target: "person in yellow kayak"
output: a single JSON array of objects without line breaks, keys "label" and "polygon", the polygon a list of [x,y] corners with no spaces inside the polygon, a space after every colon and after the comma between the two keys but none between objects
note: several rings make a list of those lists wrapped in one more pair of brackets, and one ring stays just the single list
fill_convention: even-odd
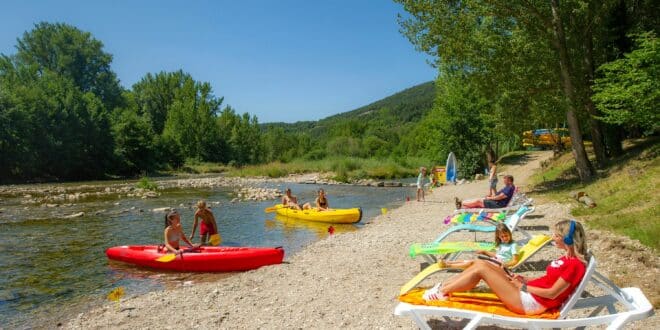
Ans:
[{"label": "person in yellow kayak", "polygon": [[296,196],[292,195],[291,189],[287,187],[285,191],[285,195],[282,198],[282,202],[281,204],[285,207],[293,209],[300,210],[302,209],[300,205],[299,206],[298,201]]},{"label": "person in yellow kayak", "polygon": [[[325,194],[324,189],[323,190],[322,188],[318,190],[318,195],[315,201],[317,211],[326,211],[330,209],[329,207],[329,203]],[[312,208],[310,203],[306,203],[303,207],[303,209],[310,209]]]},{"label": "person in yellow kayak", "polygon": [[165,215],[165,223],[164,238],[165,248],[170,252],[176,254],[181,254],[184,252],[180,248],[180,240],[182,240],[191,248],[195,248],[199,246],[193,245],[183,232],[182,227],[180,221],[180,216],[177,210],[173,209]]},{"label": "person in yellow kayak", "polygon": [[210,239],[212,235],[218,234],[217,226],[215,218],[211,210],[207,206],[205,200],[200,200],[197,204],[197,209],[194,215],[194,220],[191,234],[191,238],[194,237],[198,222],[199,219],[201,219],[200,226],[200,239],[202,245],[208,245]]}]

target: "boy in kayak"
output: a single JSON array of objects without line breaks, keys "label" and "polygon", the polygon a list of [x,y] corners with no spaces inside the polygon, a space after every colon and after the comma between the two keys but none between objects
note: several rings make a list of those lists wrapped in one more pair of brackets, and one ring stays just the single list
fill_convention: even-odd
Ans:
[{"label": "boy in kayak", "polygon": [[195,247],[184,234],[182,228],[180,221],[180,217],[179,213],[175,210],[170,210],[165,216],[165,225],[164,236],[165,246],[168,251],[177,254],[183,253],[183,250],[180,249],[180,240],[182,240],[192,248],[196,248]]},{"label": "boy in kayak", "polygon": [[217,225],[214,216],[212,212],[207,206],[205,200],[200,200],[197,204],[197,209],[194,216],[194,221],[191,236],[191,238],[194,237],[198,222],[198,219],[201,219],[200,226],[200,237],[202,245],[208,245],[209,238],[213,235],[218,234]]},{"label": "boy in kayak", "polygon": [[285,196],[282,197],[282,202],[283,206],[293,209],[300,210],[302,209],[298,203],[297,197],[292,195],[291,189],[287,187],[285,191]]}]

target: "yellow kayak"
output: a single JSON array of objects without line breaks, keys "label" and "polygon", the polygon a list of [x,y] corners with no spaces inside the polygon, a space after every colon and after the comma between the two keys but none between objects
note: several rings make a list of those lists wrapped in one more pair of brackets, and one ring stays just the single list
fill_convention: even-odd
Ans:
[{"label": "yellow kayak", "polygon": [[360,208],[342,209],[333,209],[325,211],[319,211],[315,208],[306,210],[298,210],[285,207],[281,204],[278,204],[273,207],[278,214],[286,217],[319,222],[332,223],[355,223],[360,221],[362,216],[362,212]]}]

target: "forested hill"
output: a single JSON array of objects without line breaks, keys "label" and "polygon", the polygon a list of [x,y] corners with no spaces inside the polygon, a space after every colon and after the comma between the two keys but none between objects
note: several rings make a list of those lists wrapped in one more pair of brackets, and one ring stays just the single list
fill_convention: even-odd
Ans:
[{"label": "forested hill", "polygon": [[283,123],[279,122],[262,124],[262,127],[266,129],[280,127],[287,133],[298,132],[308,132],[322,130],[324,131],[336,124],[346,121],[354,120],[367,121],[377,120],[380,117],[388,117],[393,116],[400,123],[418,122],[432,107],[435,95],[435,85],[433,81],[429,81],[406,89],[362,107],[349,111],[327,117],[318,121],[301,121],[293,123]]}]

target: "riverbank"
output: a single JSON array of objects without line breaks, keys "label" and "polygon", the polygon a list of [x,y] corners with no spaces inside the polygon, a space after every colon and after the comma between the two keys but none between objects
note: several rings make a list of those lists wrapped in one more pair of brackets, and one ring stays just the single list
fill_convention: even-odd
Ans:
[{"label": "riverbank", "polygon": [[[483,195],[486,191],[486,182],[480,181],[461,185],[438,188],[428,195],[425,202],[410,202],[375,218],[361,230],[332,236],[312,244],[295,256],[286,258],[287,263],[243,273],[212,283],[204,283],[132,297],[129,291],[118,308],[112,303],[74,317],[63,327],[74,329],[110,328],[114,329],[199,327],[250,328],[413,328],[412,320],[392,315],[399,288],[419,271],[419,261],[410,259],[407,255],[408,246],[415,242],[428,242],[445,229],[441,219],[453,211],[453,196],[462,198]],[[599,262],[599,271],[622,286],[639,286],[657,306],[658,285],[654,282],[658,274],[658,257],[646,248],[626,238],[599,231],[587,230],[591,247]],[[555,203],[537,205],[536,211],[523,222],[534,233],[546,233],[557,220],[569,217],[569,206]],[[512,174],[516,179],[516,183],[524,192],[526,179],[550,153],[535,153],[526,164],[506,168],[501,174]],[[634,323],[632,329],[660,328],[659,316]],[[557,249],[545,248],[533,260],[552,260],[560,254]],[[459,234],[456,239],[473,239],[474,234]],[[435,325],[445,329],[445,323]]]}]

